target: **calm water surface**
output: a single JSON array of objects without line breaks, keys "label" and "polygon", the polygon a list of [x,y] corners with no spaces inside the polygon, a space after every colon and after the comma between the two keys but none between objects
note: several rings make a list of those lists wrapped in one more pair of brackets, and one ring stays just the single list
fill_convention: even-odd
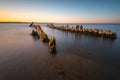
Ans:
[{"label": "calm water surface", "polygon": [[[100,67],[96,67],[97,70],[91,69],[90,72],[85,73],[88,74],[93,74],[91,70],[96,71],[95,73],[98,73],[98,75],[100,70],[104,72],[107,76],[112,75],[112,78],[110,76],[110,80],[115,78],[119,80],[120,68],[120,25],[118,24],[83,24],[84,27],[91,28],[89,27],[94,28],[96,27],[104,30],[109,29],[113,32],[116,32],[118,38],[115,40],[107,39],[96,37],[91,36],[78,33],[75,33],[62,31],[55,29],[47,28],[45,25],[47,24],[40,24],[45,33],[47,33],[48,37],[55,36],[56,40],[56,46],[57,52],[56,57],[62,55],[71,55],[81,57],[88,60],[89,61],[96,62],[94,63],[105,65],[103,68],[99,66]],[[47,44],[45,44],[40,40],[34,39],[30,34],[32,30],[33,29],[27,26],[30,24],[26,23],[0,23],[0,79],[3,80],[7,80],[9,79],[14,80],[19,78],[15,77],[17,78],[9,77],[15,75],[18,76],[17,74],[19,73],[19,75],[23,76],[24,74],[24,80],[26,78],[25,75],[29,73],[29,77],[30,75],[32,76],[37,73],[36,77],[38,74],[40,72],[35,72],[33,71],[34,74],[30,73],[29,71],[31,70],[39,71],[39,69],[35,67],[30,68],[30,70],[26,70],[27,67],[25,66],[32,64],[33,67],[33,64],[38,66],[37,63],[37,62],[41,61],[41,63],[43,63],[43,67],[44,66],[48,65],[42,62],[42,59],[45,63],[48,58],[49,58],[50,54]],[[78,61],[74,63],[69,63],[72,65],[71,66],[75,67],[75,64],[79,66],[81,61],[78,60]],[[71,62],[75,60],[75,57],[73,60],[72,56],[67,63]],[[78,66],[77,68],[73,68],[74,72],[78,67],[78,71],[79,70]],[[70,27],[76,25],[71,24],[70,23]],[[25,73],[20,71],[24,70],[27,72]],[[66,25],[64,24],[55,24],[58,25]],[[62,65],[62,63],[67,65],[66,63],[62,62],[61,63]],[[92,66],[92,64],[90,65],[86,65],[88,66]],[[83,72],[85,71],[83,68]],[[92,76],[88,76],[88,78],[90,77]],[[101,78],[104,79],[104,78],[105,77]],[[40,56],[39,58],[37,57]],[[102,72],[101,75],[103,74]],[[94,75],[93,77],[94,80]],[[31,80],[28,78],[26,79],[28,79]]]},{"label": "calm water surface", "polygon": [[[120,60],[120,24],[83,24],[83,27],[90,28],[95,29],[93,28],[103,29],[105,31],[106,29],[110,29],[112,32],[116,32],[117,33],[117,37],[119,37],[115,40],[107,39],[96,37],[91,36],[87,35],[79,34],[81,33],[76,33],[61,31],[60,30],[47,28],[43,25],[44,26],[43,28],[46,33],[50,36],[55,36],[56,38],[58,52],[61,52],[62,54],[67,53],[71,54],[70,53],[81,56],[90,58],[94,60],[96,60],[103,63],[112,65],[118,67],[120,67],[120,62],[119,64]],[[70,24],[69,26],[71,27],[72,26],[76,26],[76,24]],[[55,24],[58,25],[66,25],[64,24]],[[80,52],[82,51],[83,53]]]}]

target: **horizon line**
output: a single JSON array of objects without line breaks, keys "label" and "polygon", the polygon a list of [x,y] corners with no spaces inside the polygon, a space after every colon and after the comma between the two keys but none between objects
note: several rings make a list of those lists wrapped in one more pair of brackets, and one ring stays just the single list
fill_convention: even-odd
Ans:
[{"label": "horizon line", "polygon": [[30,22],[37,23],[42,23],[46,24],[47,23],[60,24],[120,24],[120,22],[96,22],[98,23],[94,22],[81,22],[83,23],[79,22],[75,22],[77,23],[71,22],[66,23],[62,22],[33,22],[35,21],[28,22],[24,22],[18,21],[14,22],[10,21],[12,22],[7,21],[9,22],[5,21],[7,22],[0,22],[1,23],[32,23]]}]

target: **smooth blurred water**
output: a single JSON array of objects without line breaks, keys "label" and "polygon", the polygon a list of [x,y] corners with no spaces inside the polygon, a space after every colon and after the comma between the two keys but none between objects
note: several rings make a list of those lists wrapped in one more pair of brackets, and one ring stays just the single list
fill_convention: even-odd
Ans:
[{"label": "smooth blurred water", "polygon": [[[107,39],[96,37],[91,36],[78,33],[74,33],[70,32],[62,31],[55,29],[47,28],[45,25],[47,24],[42,24],[36,23],[40,25],[42,25],[41,26],[45,33],[47,33],[48,37],[55,36],[57,45],[57,49],[58,53],[62,53],[62,54],[66,53],[70,53],[86,57],[100,61],[103,61],[111,64],[115,64],[119,65],[119,63],[116,63],[120,61],[120,29],[119,24],[83,24],[83,27],[92,28],[94,29],[95,27],[99,29],[103,29],[104,30],[109,29],[113,32],[116,32],[118,38],[115,40]],[[34,43],[31,39],[31,36],[29,36],[31,32],[31,29],[28,29],[28,23],[0,23],[0,48],[1,50],[6,49],[6,50],[10,48],[22,47],[24,45],[28,45],[28,47]],[[69,24],[70,28],[72,26],[76,27],[75,26],[78,24]],[[65,24],[54,24],[57,25],[67,25]],[[79,53],[82,52],[84,53]],[[86,53],[88,54],[85,54]]]},{"label": "smooth blurred water", "polygon": [[[34,39],[30,34],[31,34],[33,28],[28,27],[30,23],[0,23],[0,80],[2,76],[4,78],[6,78],[4,80],[12,79],[10,80],[21,79],[27,79],[32,80],[31,76],[32,77],[38,78],[40,76],[38,76],[42,69],[43,69],[43,74],[45,70],[42,68],[47,69],[45,74],[48,73],[47,70],[49,70],[50,64],[48,68],[48,63],[50,60],[52,64],[56,60],[58,60],[62,62],[57,62],[54,64],[61,64],[69,66],[70,62],[74,68],[69,67],[69,72],[73,71],[71,70],[72,68],[75,73],[80,69],[80,66],[85,66],[86,68],[83,68],[83,72],[89,73],[89,77],[87,78],[91,77],[90,75],[100,75],[104,76],[105,73],[105,75],[110,75],[114,77],[112,78],[118,78],[120,71],[120,25],[118,24],[83,24],[84,27],[99,28],[104,30],[109,29],[113,32],[116,32],[118,38],[114,40],[91,36],[78,33],[68,32],[50,28],[46,27],[46,24],[42,24],[38,23],[36,23],[42,26],[43,31],[47,34],[49,38],[53,36],[55,36],[56,40],[56,44],[57,54],[56,59],[52,62],[52,58],[49,58],[50,54],[49,52],[48,45],[39,40]],[[70,56],[66,63],[64,62],[65,56]],[[83,58],[83,64],[79,63],[80,62],[78,58],[78,57]],[[76,24],[70,24],[70,26],[76,26]],[[99,72],[101,71],[105,72],[104,73],[103,75]],[[54,24],[57,25],[67,25],[65,24]],[[74,56],[78,56],[77,59],[74,59]],[[60,59],[59,59],[59,55],[63,55]],[[91,61],[89,62],[85,62],[86,60]],[[89,71],[86,71],[87,67]],[[31,70],[34,73],[30,73]],[[23,78],[18,76],[24,76]],[[71,63],[73,61],[76,63]],[[93,62],[95,63],[93,66]],[[103,65],[105,66],[101,66],[101,64]],[[35,68],[39,66],[39,68]],[[93,68],[91,67],[95,67],[95,69]],[[36,72],[39,70],[40,72]],[[95,74],[93,73],[95,70]],[[104,79],[104,77],[101,78]],[[87,65],[90,64],[89,66]],[[76,66],[73,65],[78,65]],[[27,76],[25,75],[28,74]]]},{"label": "smooth blurred water", "polygon": [[[120,24],[83,24],[83,27],[95,29],[94,28],[102,29],[104,30],[109,29],[113,32],[116,32],[117,34],[117,39],[115,40],[108,39],[104,38],[96,37],[88,35],[86,35],[78,33],[68,32],[55,29],[48,28],[43,25],[40,26],[44,26],[44,27],[42,27],[46,33],[47,33],[49,37],[51,36],[55,36],[57,44],[57,48],[58,52],[59,54],[59,52],[65,54],[63,53],[67,53],[71,54],[70,53],[81,56],[86,57],[99,62],[102,63],[108,64],[111,65],[118,67],[120,67],[120,62],[119,64],[120,60]],[[72,26],[76,27],[75,26],[78,24],[69,24],[70,28]],[[54,24],[59,26],[62,25],[67,26],[65,25],[67,24]]]}]

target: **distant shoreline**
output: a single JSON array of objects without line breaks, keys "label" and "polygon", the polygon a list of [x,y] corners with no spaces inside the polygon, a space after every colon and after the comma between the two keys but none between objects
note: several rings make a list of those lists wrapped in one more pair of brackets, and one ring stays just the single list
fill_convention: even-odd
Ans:
[{"label": "distant shoreline", "polygon": [[[120,24],[120,23],[60,23],[48,22],[34,22],[34,23],[47,24],[51,23],[56,24],[72,24],[70,25],[75,24],[112,24],[110,25],[115,24]],[[0,22],[1,23],[32,23],[30,22]]]}]

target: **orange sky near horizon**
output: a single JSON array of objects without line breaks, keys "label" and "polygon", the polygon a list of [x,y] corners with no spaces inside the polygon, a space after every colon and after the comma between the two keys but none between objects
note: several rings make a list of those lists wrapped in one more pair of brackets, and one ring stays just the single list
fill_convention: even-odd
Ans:
[{"label": "orange sky near horizon", "polygon": [[69,17],[57,16],[50,16],[49,14],[43,13],[39,13],[27,12],[17,11],[5,10],[1,10],[0,13],[1,14],[0,17],[0,22],[46,22],[61,23],[113,23],[114,22],[119,23],[119,20],[112,20],[101,18],[103,19],[99,18],[101,19],[91,18],[93,19],[87,18],[73,18]]}]

